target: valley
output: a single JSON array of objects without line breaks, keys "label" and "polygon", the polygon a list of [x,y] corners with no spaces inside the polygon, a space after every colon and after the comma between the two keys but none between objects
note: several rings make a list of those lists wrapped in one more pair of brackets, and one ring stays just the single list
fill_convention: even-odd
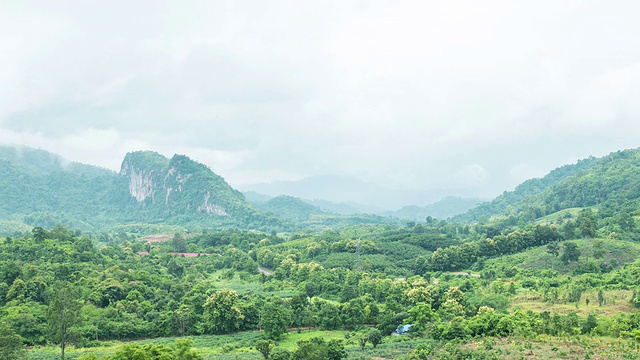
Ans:
[{"label": "valley", "polygon": [[[640,182],[640,149],[622,150],[601,158],[590,158],[553,170],[545,178],[528,180],[511,191],[446,220],[428,216],[413,220],[370,214],[337,214],[290,195],[250,202],[207,167],[179,154],[170,159],[153,152],[132,152],[124,159],[120,173],[80,164],[70,164],[53,154],[31,149],[17,153],[4,148],[0,162],[5,175],[0,190],[0,356],[7,359],[78,359],[82,360],[167,359],[487,359],[553,358],[634,359],[640,351]],[[408,334],[394,334],[397,328],[411,324]]]}]

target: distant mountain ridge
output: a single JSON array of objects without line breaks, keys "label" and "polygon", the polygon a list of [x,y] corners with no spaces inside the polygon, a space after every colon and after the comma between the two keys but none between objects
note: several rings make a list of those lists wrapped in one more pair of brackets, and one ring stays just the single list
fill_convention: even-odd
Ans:
[{"label": "distant mountain ridge", "polygon": [[474,198],[446,197],[436,202],[423,207],[412,205],[406,206],[398,210],[384,213],[382,214],[385,215],[413,221],[424,221],[428,216],[436,219],[445,220],[456,215],[462,214],[482,203],[482,199]]},{"label": "distant mountain ridge", "polygon": [[[425,207],[409,206],[386,214],[397,219],[371,215],[337,215],[341,211],[364,211],[348,203],[337,204],[323,200],[305,200],[287,196],[267,199],[259,205],[254,205],[207,166],[180,154],[169,158],[152,151],[139,151],[126,154],[119,173],[98,167],[68,161],[51,153],[26,147],[0,147],[0,232],[6,224],[14,229],[23,229],[24,225],[50,227],[60,222],[85,231],[111,225],[140,223],[188,226],[199,228],[231,226],[270,231],[312,225],[317,229],[335,224],[392,223],[398,219],[422,221],[427,217],[446,218],[447,212],[453,213],[477,200],[449,198]],[[615,152],[601,158],[592,157],[555,169],[543,178],[527,180],[516,188],[453,218],[457,222],[480,222],[496,217],[508,219],[511,225],[521,221],[531,222],[564,209],[590,207],[597,208],[603,220],[611,223],[607,230],[615,234],[618,224],[628,229],[640,214],[640,148]]]},{"label": "distant mountain ridge", "polygon": [[102,225],[137,222],[181,224],[198,222],[207,226],[233,225],[259,229],[285,226],[281,220],[257,209],[219,176],[206,166],[183,155],[175,155],[170,159],[151,151],[141,151],[128,153],[123,160],[120,173],[93,166],[71,162],[51,153],[26,147],[12,147],[0,146],[0,170],[3,175],[0,180],[0,219],[26,221],[33,226],[51,225],[52,218],[66,222],[71,226],[87,230],[94,229]]},{"label": "distant mountain ridge", "polygon": [[295,221],[305,221],[310,219],[314,215],[326,215],[327,213],[319,208],[300,199],[285,195],[280,195],[257,205],[258,208],[265,211],[271,212],[285,219]]},{"label": "distant mountain ridge", "polygon": [[[347,204],[361,212],[368,213],[381,213],[385,211],[398,209],[408,204],[416,204],[427,205],[452,194],[451,191],[439,189],[435,190],[401,190],[388,188],[355,178],[335,175],[318,175],[295,181],[280,181],[268,183],[260,183],[243,186],[241,189],[246,192],[252,191],[258,193],[271,196],[288,195],[311,201],[327,201],[334,204]],[[453,191],[456,193],[461,191]]]}]

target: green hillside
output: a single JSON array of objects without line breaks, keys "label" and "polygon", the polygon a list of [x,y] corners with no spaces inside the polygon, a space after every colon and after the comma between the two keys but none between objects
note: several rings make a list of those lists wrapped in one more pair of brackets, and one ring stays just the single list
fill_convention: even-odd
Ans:
[{"label": "green hillside", "polygon": [[[581,254],[577,260],[564,264],[560,256],[549,253],[547,246],[535,247],[517,254],[509,255],[489,260],[485,264],[485,269],[498,268],[513,268],[534,272],[538,272],[546,270],[552,270],[562,274],[576,274],[594,272],[608,272],[634,262],[640,257],[640,243],[628,241],[607,239],[580,239],[573,240]],[[560,243],[560,253],[562,253],[562,243]]]},{"label": "green hillside", "polygon": [[[247,201],[241,193],[231,187],[209,168],[182,155],[176,155],[170,159],[151,151],[129,153],[124,159],[120,173],[88,165],[70,162],[54,154],[26,147],[0,147],[0,170],[3,175],[0,180],[0,219],[29,225],[50,228],[60,223],[87,231],[93,231],[120,224],[133,223],[163,223],[199,227],[224,226],[241,226],[249,228],[283,228],[281,219],[264,214]],[[13,225],[0,228],[10,230],[21,227]]]},{"label": "green hillside", "polygon": [[256,205],[262,210],[273,213],[284,219],[296,221],[304,221],[309,220],[312,215],[322,215],[327,213],[321,210],[321,209],[295,197],[285,195],[281,195],[273,198],[263,203]]},{"label": "green hillside", "polygon": [[87,230],[103,224],[108,224],[121,220],[113,210],[117,205],[126,204],[127,195],[120,180],[115,172],[92,166],[69,162],[51,153],[24,147],[20,148],[0,147],[0,170],[3,175],[0,180],[0,219],[22,221],[33,226],[49,226],[51,216],[57,217],[56,221]]},{"label": "green hillside", "polygon": [[512,191],[507,191],[492,201],[484,203],[469,211],[464,214],[454,217],[453,221],[463,221],[467,222],[480,221],[485,221],[492,217],[497,215],[518,214],[525,209],[529,198],[542,193],[554,185],[574,176],[579,173],[587,171],[596,165],[601,160],[593,157],[578,161],[576,164],[562,166],[552,171],[543,178],[538,178],[530,179],[518,186]]},{"label": "green hillside", "polygon": [[[549,219],[565,210],[591,208],[590,220],[594,229],[598,229],[598,235],[603,237],[616,236],[628,239],[637,239],[636,230],[636,222],[640,205],[640,149],[632,149],[612,153],[602,158],[590,158],[555,170],[543,179],[533,179],[522,184],[513,192],[507,192],[489,203],[483,204],[465,214],[455,217],[454,221],[464,222],[473,221],[487,221],[499,230],[514,229],[516,225],[535,222],[542,218]],[[564,221],[575,218],[570,212],[564,216]],[[559,224],[563,223],[563,219],[557,219]]]},{"label": "green hillside", "polygon": [[[114,360],[162,355],[167,359],[265,358],[260,352],[274,351],[272,358],[398,359],[515,358],[634,358],[640,333],[640,231],[637,225],[639,156],[638,150],[627,150],[555,170],[544,179],[532,180],[453,221],[427,218],[407,221],[370,215],[339,215],[327,213],[299,199],[282,195],[255,206],[206,166],[179,154],[170,158],[148,151],[126,154],[120,173],[68,162],[48,153],[31,149],[2,149],[1,169],[3,173],[1,231],[11,236],[0,237],[0,341],[0,356],[18,360],[24,351],[33,359],[60,359],[62,332],[67,331],[69,358]],[[392,332],[405,324],[414,324],[408,335],[391,336]],[[463,222],[464,217],[478,216],[479,221]],[[68,320],[66,331],[55,324]],[[606,344],[606,351],[593,344]],[[74,316],[55,316],[63,312]]]}]

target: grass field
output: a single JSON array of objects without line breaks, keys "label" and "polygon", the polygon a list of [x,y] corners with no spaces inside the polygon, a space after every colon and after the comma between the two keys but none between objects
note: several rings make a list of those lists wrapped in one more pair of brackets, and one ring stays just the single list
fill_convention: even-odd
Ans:
[{"label": "grass field", "polygon": [[[587,336],[555,337],[540,335],[530,339],[516,337],[475,339],[460,345],[450,344],[463,350],[493,355],[501,359],[640,359],[640,342],[629,340]],[[318,337],[328,340],[333,339],[347,339],[346,346],[347,358],[360,360],[369,359],[383,360],[404,359],[420,344],[425,343],[435,345],[434,354],[447,352],[446,342],[440,343],[426,339],[413,339],[401,336],[388,337],[375,349],[369,344],[363,349],[356,345],[352,333],[341,331],[304,331],[300,332],[290,332],[278,345],[293,351],[298,341]],[[257,352],[254,347],[257,340],[262,339],[261,332],[254,331],[225,335],[211,335],[191,337],[195,349],[207,360],[219,359],[224,360],[255,360],[262,359],[262,355]],[[93,353],[99,356],[113,354],[124,345],[120,342],[104,342],[101,347],[80,349],[69,347],[67,351],[67,359],[75,359],[85,353]],[[59,360],[59,347],[42,347],[28,350],[30,360]],[[136,341],[140,344],[160,344],[171,345],[176,338],[160,338]],[[441,345],[446,347],[438,350]]]},{"label": "grass field", "polygon": [[[603,292],[605,303],[601,306],[598,305],[597,291],[592,291],[583,293],[579,304],[573,303],[563,303],[559,302],[553,303],[545,302],[541,295],[532,291],[527,290],[519,292],[512,300],[509,311],[518,310],[526,311],[529,310],[539,313],[546,311],[553,313],[566,314],[573,312],[582,317],[586,317],[590,314],[606,317],[610,317],[620,313],[630,313],[639,311],[631,305],[629,301],[632,295],[632,291],[628,290],[623,290],[607,291]],[[589,301],[587,306],[587,298]]]},{"label": "grass field", "polygon": [[566,217],[570,217],[574,219],[577,218],[580,212],[584,208],[567,208],[551,214],[547,215],[536,220],[536,224],[545,224],[545,225],[554,223],[560,219],[565,219]]},{"label": "grass field", "polygon": [[[603,239],[579,239],[570,241],[575,243],[582,254],[578,262],[572,262],[565,266],[561,261],[560,257],[553,256],[547,252],[547,246],[541,246],[532,248],[520,253],[487,260],[485,267],[493,265],[510,267],[514,266],[520,269],[529,269],[534,271],[547,270],[553,270],[563,273],[569,273],[578,267],[590,261],[594,261],[597,263],[607,262],[617,267],[634,261],[640,257],[640,244],[633,242],[621,240]],[[604,250],[604,256],[600,259],[594,259],[594,245],[597,241],[601,242]]]},{"label": "grass field", "polygon": [[[261,359],[262,355],[255,350],[255,343],[263,337],[261,332],[251,331],[225,335],[209,335],[190,337],[193,341],[193,347],[206,359]],[[291,350],[295,350],[297,341],[309,339],[313,337],[320,337],[326,340],[335,339],[345,339],[346,331],[303,331],[299,333],[294,331],[287,334],[284,339],[278,342],[278,345]],[[89,348],[80,348],[68,347],[65,354],[67,359],[74,359],[86,353],[94,353],[99,356],[115,354],[125,343],[114,341],[103,343],[101,347]],[[59,347],[50,346],[33,348],[28,351],[30,360],[59,360],[60,352]],[[140,344],[160,344],[171,345],[176,338],[171,337],[135,341]]]},{"label": "grass field", "polygon": [[640,359],[640,343],[636,341],[598,337],[581,336],[566,338],[539,336],[535,339],[508,338],[480,340],[463,345],[463,349],[484,351],[488,353],[497,355],[500,359],[601,359]]}]

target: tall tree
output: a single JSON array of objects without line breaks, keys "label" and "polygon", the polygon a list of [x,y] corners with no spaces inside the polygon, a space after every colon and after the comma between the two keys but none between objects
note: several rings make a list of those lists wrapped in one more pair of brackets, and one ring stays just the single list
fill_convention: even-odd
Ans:
[{"label": "tall tree", "polygon": [[178,252],[187,252],[187,244],[185,240],[183,235],[180,233],[176,232],[172,240],[172,245],[175,251]]},{"label": "tall tree", "polygon": [[273,299],[275,300],[266,302],[263,306],[260,313],[260,325],[264,332],[266,338],[276,340],[286,333],[288,327],[291,323],[292,314],[290,310],[282,305],[277,303],[277,299]]},{"label": "tall tree", "polygon": [[56,282],[51,289],[51,296],[47,312],[47,322],[49,334],[52,340],[60,344],[61,350],[61,359],[65,360],[65,348],[70,339],[71,331],[72,327],[80,324],[81,320],[81,304],[79,301],[79,293],[77,289],[68,283],[64,282]]},{"label": "tall tree", "polygon": [[374,348],[376,348],[378,344],[382,341],[383,336],[381,332],[377,329],[371,329],[366,335],[367,341],[371,342]]},{"label": "tall tree", "polygon": [[238,330],[243,316],[238,306],[238,296],[235,291],[227,289],[223,289],[218,291],[209,297],[204,304],[205,318],[208,322],[208,326],[212,331],[214,333],[218,334],[234,332]]},{"label": "tall tree", "polygon": [[563,264],[567,265],[569,262],[574,261],[578,261],[579,257],[581,256],[581,252],[578,249],[576,244],[572,242],[565,242],[564,245],[564,252],[560,258],[563,263]]},{"label": "tall tree", "polygon": [[548,253],[556,257],[559,255],[559,246],[557,242],[552,242],[548,244],[547,245],[547,253]]}]

